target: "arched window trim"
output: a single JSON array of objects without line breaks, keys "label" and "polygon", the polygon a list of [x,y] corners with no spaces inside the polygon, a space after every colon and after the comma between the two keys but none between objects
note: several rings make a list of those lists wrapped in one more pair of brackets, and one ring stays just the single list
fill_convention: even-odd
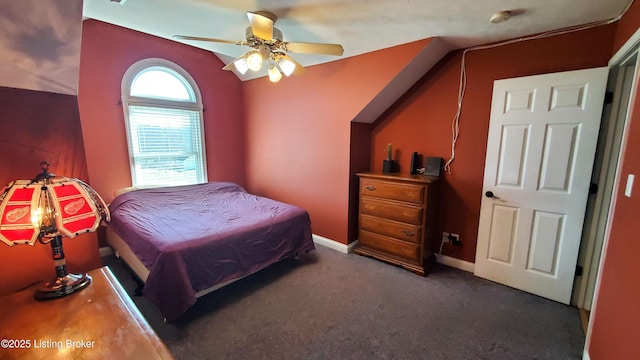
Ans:
[{"label": "arched window trim", "polygon": [[186,85],[188,85],[194,93],[195,97],[195,103],[184,101],[175,101],[160,99],[155,99],[153,101],[184,104],[198,104],[202,110],[202,97],[196,82],[188,72],[178,65],[168,60],[159,58],[148,58],[139,61],[130,66],[125,73],[123,77],[122,88],[123,103],[124,103],[125,97],[132,100],[139,99],[150,99],[152,98],[131,96],[130,92],[133,81],[142,70],[153,67],[164,67],[176,72],[186,80]]},{"label": "arched window trim", "polygon": [[[148,58],[139,61],[131,65],[124,74],[121,85],[122,103],[126,129],[126,134],[132,183],[133,186],[142,185],[136,183],[136,172],[130,132],[129,106],[144,106],[153,107],[176,108],[197,111],[199,112],[201,143],[202,149],[201,153],[202,165],[202,178],[204,182],[208,181],[205,141],[204,136],[204,122],[202,97],[198,86],[195,80],[188,72],[178,65],[168,60],[159,58]],[[143,70],[152,67],[161,67],[173,71],[183,79],[178,79],[185,84],[185,87],[190,88],[195,98],[195,102],[191,101],[183,101],[154,98],[135,96],[131,96],[131,89],[133,82],[136,78]],[[147,185],[158,185],[156,184],[144,184]]]}]

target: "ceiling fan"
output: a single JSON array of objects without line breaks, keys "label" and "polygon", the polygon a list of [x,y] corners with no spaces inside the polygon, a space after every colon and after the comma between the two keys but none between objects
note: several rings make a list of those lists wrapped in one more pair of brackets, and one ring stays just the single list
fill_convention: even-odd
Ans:
[{"label": "ceiling fan", "polygon": [[233,44],[247,46],[253,49],[225,66],[222,70],[230,70],[234,68],[243,75],[249,70],[258,71],[267,63],[269,78],[272,82],[277,82],[282,78],[282,74],[288,76],[294,73],[298,74],[304,71],[304,67],[287,54],[292,53],[316,54],[340,56],[344,53],[342,45],[336,44],[289,42],[283,41],[282,31],[273,26],[277,19],[276,15],[267,11],[246,12],[251,26],[246,28],[246,41],[234,41],[194,36],[174,35],[177,39],[204,41]]}]

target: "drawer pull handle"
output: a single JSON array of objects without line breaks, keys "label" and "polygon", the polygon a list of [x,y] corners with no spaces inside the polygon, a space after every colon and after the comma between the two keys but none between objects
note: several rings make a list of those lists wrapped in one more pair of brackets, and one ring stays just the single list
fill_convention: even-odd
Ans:
[{"label": "drawer pull handle", "polygon": [[376,187],[371,185],[367,186],[366,185],[366,189],[370,191],[375,191],[376,189]]},{"label": "drawer pull handle", "polygon": [[414,232],[407,230],[403,230],[402,232],[407,236],[414,236],[415,234]]}]

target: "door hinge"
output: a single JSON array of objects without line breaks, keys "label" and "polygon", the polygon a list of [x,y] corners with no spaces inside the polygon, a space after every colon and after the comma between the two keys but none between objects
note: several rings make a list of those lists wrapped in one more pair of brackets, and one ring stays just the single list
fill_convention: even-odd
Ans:
[{"label": "door hinge", "polygon": [[583,267],[578,265],[579,266],[576,266],[575,276],[582,276],[583,274]]},{"label": "door hinge", "polygon": [[598,190],[598,184],[595,183],[591,183],[589,187],[589,191],[588,194],[590,195],[597,194]]},{"label": "door hinge", "polygon": [[614,94],[613,92],[609,91],[608,90],[605,94],[604,103],[605,105],[610,104],[613,102]]}]

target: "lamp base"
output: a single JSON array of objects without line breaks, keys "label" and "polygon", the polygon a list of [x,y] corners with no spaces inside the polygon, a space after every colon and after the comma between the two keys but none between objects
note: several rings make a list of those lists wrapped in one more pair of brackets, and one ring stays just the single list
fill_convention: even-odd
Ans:
[{"label": "lamp base", "polygon": [[34,298],[38,300],[46,300],[53,299],[69,295],[85,288],[91,283],[91,277],[86,274],[68,274],[63,277],[59,277],[54,280],[47,282],[34,293]]}]

